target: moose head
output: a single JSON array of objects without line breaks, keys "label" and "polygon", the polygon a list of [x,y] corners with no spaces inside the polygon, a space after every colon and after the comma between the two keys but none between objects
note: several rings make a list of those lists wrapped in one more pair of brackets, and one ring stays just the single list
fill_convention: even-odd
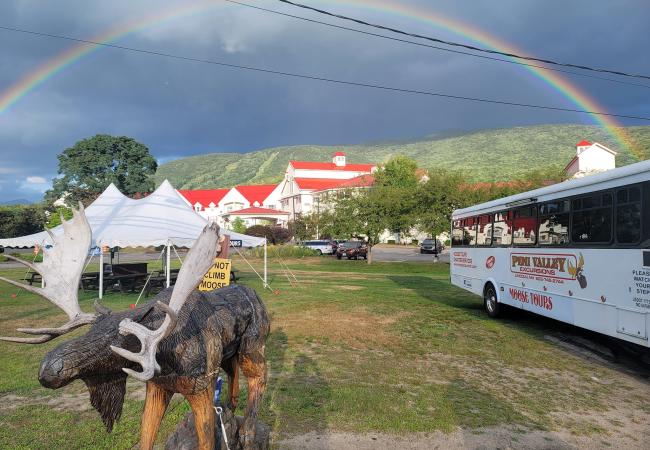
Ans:
[{"label": "moose head", "polygon": [[[53,242],[53,248],[42,263],[31,263],[6,255],[11,259],[23,264],[42,275],[43,287],[29,286],[0,276],[0,279],[43,297],[64,311],[69,318],[68,322],[58,327],[46,328],[20,328],[16,330],[32,337],[0,337],[0,340],[30,344],[44,343],[86,325],[92,326],[86,334],[64,343],[45,355],[39,370],[39,381],[45,388],[58,389],[77,379],[83,380],[89,389],[91,403],[99,412],[109,432],[121,414],[124,397],[127,374],[143,381],[150,380],[161,369],[155,358],[159,342],[174,330],[180,309],[212,264],[220,248],[219,226],[215,225],[206,226],[185,259],[168,304],[160,302],[134,310],[114,313],[96,301],[94,313],[85,313],[79,308],[78,295],[79,284],[91,243],[91,230],[81,203],[69,222],[62,219],[63,233],[59,236],[47,230]],[[161,322],[161,312],[165,316],[158,328],[152,330],[146,326]],[[136,371],[137,365],[143,367],[141,372]]]}]

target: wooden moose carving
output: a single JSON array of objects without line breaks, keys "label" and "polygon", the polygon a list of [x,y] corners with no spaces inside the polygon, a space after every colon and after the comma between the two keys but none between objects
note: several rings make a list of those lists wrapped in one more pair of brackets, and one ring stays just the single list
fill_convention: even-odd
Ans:
[{"label": "wooden moose carving", "polygon": [[28,286],[0,276],[0,280],[19,286],[45,298],[63,310],[71,320],[59,328],[17,329],[34,337],[0,337],[6,341],[35,344],[48,341],[84,325],[92,325],[85,335],[64,343],[47,354],[40,365],[39,380],[44,387],[58,389],[79,378],[87,385],[92,406],[98,411],[109,433],[121,414],[125,393],[127,374],[146,382],[146,397],[141,426],[140,449],[152,449],[164,412],[173,394],[180,393],[189,401],[194,415],[200,450],[212,450],[214,446],[215,412],[213,408],[214,386],[220,367],[227,373],[229,380],[229,400],[231,408],[236,407],[238,396],[238,375],[240,366],[248,382],[248,400],[239,445],[244,448],[251,448],[255,438],[255,423],[266,382],[265,340],[269,332],[269,317],[261,300],[253,290],[242,286],[232,286],[212,292],[200,292],[196,288],[219,251],[219,226],[207,225],[187,255],[174,287],[164,290],[145,306],[122,312],[113,312],[95,301],[96,314],[81,312],[77,296],[79,283],[91,241],[91,231],[81,204],[71,222],[63,221],[64,234],[58,236],[50,235],[55,244],[42,263],[33,264],[13,258],[41,274],[45,283],[43,288]]}]

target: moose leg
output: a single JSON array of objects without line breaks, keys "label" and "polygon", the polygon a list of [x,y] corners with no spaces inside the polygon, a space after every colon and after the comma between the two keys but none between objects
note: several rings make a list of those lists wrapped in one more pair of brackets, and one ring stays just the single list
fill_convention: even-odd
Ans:
[{"label": "moose leg", "polygon": [[248,398],[243,428],[240,432],[240,442],[243,446],[245,450],[252,448],[255,438],[256,421],[263,394],[266,386],[266,379],[267,373],[266,362],[263,354],[257,352],[251,355],[246,355],[241,358],[241,364],[242,370],[248,381]]},{"label": "moose leg", "polygon": [[[213,402],[214,390],[209,388],[198,394],[185,395],[192,409],[194,417],[199,446],[199,450],[213,450],[215,445],[214,433],[215,429],[215,412]],[[209,385],[213,386],[213,382]]]},{"label": "moose leg", "polygon": [[237,357],[233,357],[224,364],[224,369],[228,376],[229,392],[228,407],[234,412],[236,409],[238,403],[239,391],[239,366],[238,362]]},{"label": "moose leg", "polygon": [[143,450],[151,450],[153,446],[160,424],[172,395],[172,393],[165,390],[153,382],[149,381],[146,385],[146,396],[144,409],[141,426],[141,437],[140,448]]}]

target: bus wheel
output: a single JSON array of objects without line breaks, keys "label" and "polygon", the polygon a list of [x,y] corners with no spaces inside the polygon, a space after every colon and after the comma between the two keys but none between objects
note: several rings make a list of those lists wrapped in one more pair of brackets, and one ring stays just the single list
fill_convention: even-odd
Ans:
[{"label": "bus wheel", "polygon": [[500,306],[497,300],[496,290],[492,284],[488,283],[484,291],[484,307],[489,317],[494,318],[498,316],[500,312]]}]

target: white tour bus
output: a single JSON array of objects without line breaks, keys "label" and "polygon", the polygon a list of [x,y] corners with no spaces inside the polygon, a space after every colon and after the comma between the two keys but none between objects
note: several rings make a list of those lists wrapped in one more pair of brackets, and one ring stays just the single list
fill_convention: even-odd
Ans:
[{"label": "white tour bus", "polygon": [[650,329],[650,160],[624,167],[561,183],[454,211],[452,218],[451,279],[453,284],[483,297],[486,311],[492,318],[498,315],[501,303],[641,345],[650,348],[648,337]]}]

